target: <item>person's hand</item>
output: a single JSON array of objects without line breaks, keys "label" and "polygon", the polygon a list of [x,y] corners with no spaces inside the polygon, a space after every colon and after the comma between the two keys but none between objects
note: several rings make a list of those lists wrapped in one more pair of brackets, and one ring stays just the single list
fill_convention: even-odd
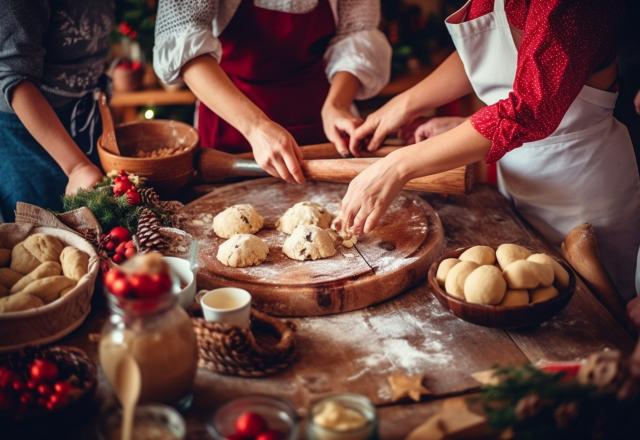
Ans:
[{"label": "person's hand", "polygon": [[65,191],[65,195],[75,195],[79,189],[91,189],[105,177],[100,170],[90,162],[88,162],[79,164],[71,170],[68,176],[68,182]]},{"label": "person's hand", "polygon": [[640,115],[640,89],[636,94],[634,100],[634,105],[636,113]]},{"label": "person's hand", "polygon": [[[348,157],[350,152],[349,147],[349,140],[356,128],[362,124],[363,120],[351,113],[348,109],[340,108],[333,106],[325,106],[322,110],[323,129],[328,140],[334,144],[339,154],[343,157]],[[351,154],[356,155],[357,151],[352,151]]]},{"label": "person's hand", "polygon": [[399,170],[392,154],[386,157],[379,159],[354,178],[349,185],[347,192],[342,201],[340,209],[339,222],[342,228],[355,234],[367,233],[374,229],[394,199],[402,189],[407,180]]},{"label": "person's hand", "polygon": [[459,125],[467,119],[466,117],[448,116],[450,117],[435,117],[428,120],[415,128],[414,134],[415,142],[420,142],[431,137],[433,137],[445,132]]},{"label": "person's hand", "polygon": [[358,152],[360,148],[366,148],[367,151],[375,151],[380,147],[388,135],[396,132],[402,127],[415,119],[414,115],[407,111],[408,107],[407,98],[405,95],[398,95],[382,107],[368,116],[363,124],[356,129],[350,139],[349,144],[349,150]]},{"label": "person's hand", "polygon": [[305,179],[302,171],[301,164],[303,158],[299,146],[293,137],[288,131],[278,124],[270,120],[267,120],[257,125],[250,133],[247,138],[253,150],[255,160],[266,172],[275,177],[278,177],[290,183],[303,183]]}]

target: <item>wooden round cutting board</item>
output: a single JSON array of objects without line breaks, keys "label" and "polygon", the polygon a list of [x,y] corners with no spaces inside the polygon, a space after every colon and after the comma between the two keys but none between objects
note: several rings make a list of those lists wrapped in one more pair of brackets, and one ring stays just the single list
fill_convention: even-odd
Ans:
[{"label": "wooden round cutting board", "polygon": [[[441,253],[444,243],[444,231],[438,216],[429,204],[414,194],[401,193],[374,231],[360,238],[356,246],[350,249],[339,247],[336,255],[328,259],[304,262],[291,260],[282,253],[281,248],[287,235],[275,229],[275,222],[288,208],[298,202],[307,200],[319,203],[335,214],[347,187],[342,184],[311,182],[301,185],[294,185],[270,178],[233,184],[216,189],[186,206],[182,214],[183,226],[198,242],[198,288],[203,289],[230,286],[244,288],[252,294],[256,308],[271,314],[285,316],[307,316],[331,314],[355,310],[389,299],[426,278],[429,266]],[[212,229],[213,216],[229,206],[241,203],[251,203],[265,218],[265,228],[256,234],[268,243],[270,250],[267,260],[259,266],[244,268],[233,268],[222,265],[216,258],[218,247],[224,240],[215,236]]]}]

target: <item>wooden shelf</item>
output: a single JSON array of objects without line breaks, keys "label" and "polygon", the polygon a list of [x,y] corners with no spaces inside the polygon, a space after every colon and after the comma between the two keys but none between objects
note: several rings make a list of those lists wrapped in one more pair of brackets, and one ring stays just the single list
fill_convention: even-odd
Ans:
[{"label": "wooden shelf", "polygon": [[169,91],[160,89],[154,89],[129,92],[114,92],[110,102],[111,107],[125,107],[148,106],[177,105],[190,105],[196,103],[196,98],[190,90],[186,89],[174,91]]}]

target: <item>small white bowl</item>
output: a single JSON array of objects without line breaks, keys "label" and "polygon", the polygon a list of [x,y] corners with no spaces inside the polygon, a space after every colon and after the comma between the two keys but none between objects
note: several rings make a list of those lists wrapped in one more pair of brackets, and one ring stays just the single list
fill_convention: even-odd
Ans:
[{"label": "small white bowl", "polygon": [[237,326],[241,328],[249,328],[250,323],[251,295],[247,290],[231,287],[225,287],[208,291],[201,297],[200,302],[205,320],[209,321],[229,324]]},{"label": "small white bowl", "polygon": [[174,292],[178,297],[178,302],[184,309],[188,309],[194,301],[196,292],[196,277],[189,261],[181,258],[175,257],[164,256],[163,259],[169,266],[174,275],[180,279],[180,286],[185,286]]}]

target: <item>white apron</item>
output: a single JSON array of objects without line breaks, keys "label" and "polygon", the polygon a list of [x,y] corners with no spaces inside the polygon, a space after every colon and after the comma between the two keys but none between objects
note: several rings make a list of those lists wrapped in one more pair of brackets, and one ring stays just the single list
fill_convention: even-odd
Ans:
[{"label": "white apron", "polygon": [[[602,261],[611,275],[622,297],[627,300],[634,296],[636,262],[640,241],[640,180],[631,141],[627,129],[612,116],[617,94],[584,86],[568,110],[555,132],[545,139],[524,144],[504,156],[498,163],[498,180],[500,191],[511,200],[520,214],[554,245],[558,245],[574,226],[587,222],[593,225],[597,234]],[[504,8],[504,0],[495,0],[493,12],[469,21],[462,22],[470,2],[446,19],[447,26],[475,93],[485,104],[490,105],[507,97],[514,83],[518,54]]]}]

